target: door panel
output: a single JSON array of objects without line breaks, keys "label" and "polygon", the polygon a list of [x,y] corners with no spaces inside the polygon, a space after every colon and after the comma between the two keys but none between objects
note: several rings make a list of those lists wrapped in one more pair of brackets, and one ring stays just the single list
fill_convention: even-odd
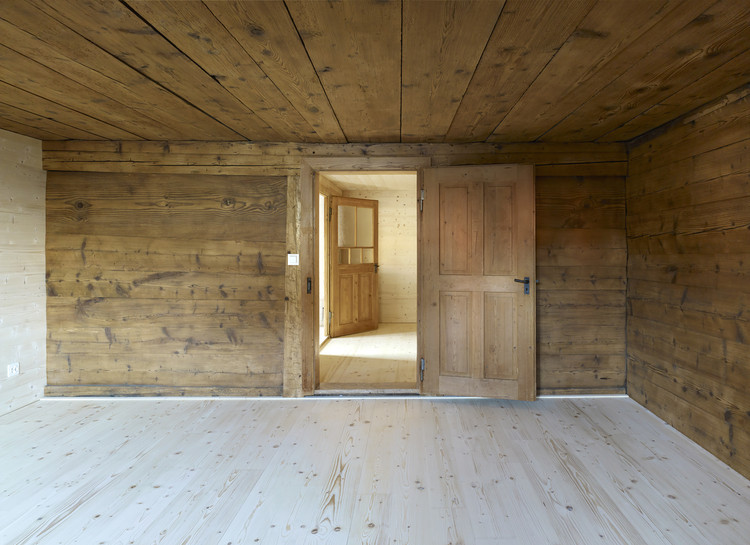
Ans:
[{"label": "door panel", "polygon": [[[425,199],[422,220],[423,242],[422,246],[423,278],[422,288],[425,370],[424,393],[530,399],[535,398],[535,247],[534,186],[533,167],[525,165],[491,165],[487,166],[424,169]],[[524,295],[524,284],[515,280],[528,277],[529,293]]]},{"label": "door panel", "polygon": [[485,292],[484,297],[484,332],[494,332],[494,334],[484,334],[484,357],[486,378],[495,379],[517,379],[518,375],[516,352],[513,348],[513,342],[517,335],[515,319],[514,294]]},{"label": "door panel", "polygon": [[472,261],[471,228],[470,222],[472,217],[471,203],[468,187],[440,187],[439,191],[440,205],[440,216],[443,220],[440,224],[440,274],[471,274],[470,268]]},{"label": "door panel", "polygon": [[377,201],[334,196],[331,200],[332,209],[330,234],[331,246],[331,316],[330,336],[335,337],[377,329],[379,320],[378,309],[377,257],[378,253]]},{"label": "door panel", "polygon": [[352,306],[353,296],[356,292],[354,285],[355,276],[351,274],[340,274],[338,277],[338,292],[339,304],[337,310],[339,326],[346,326],[352,324],[354,319],[354,314]]},{"label": "door panel", "polygon": [[515,205],[514,200],[514,187],[491,185],[487,184],[484,191],[484,229],[483,233],[484,245],[484,275],[512,275],[516,269],[515,263],[514,232],[515,219],[514,214]]},{"label": "door panel", "polygon": [[469,332],[471,312],[471,294],[467,292],[445,292],[440,294],[440,336],[443,341],[440,345],[440,356],[441,374],[448,376],[460,376],[467,377],[471,376],[469,365],[470,347],[470,332]]}]

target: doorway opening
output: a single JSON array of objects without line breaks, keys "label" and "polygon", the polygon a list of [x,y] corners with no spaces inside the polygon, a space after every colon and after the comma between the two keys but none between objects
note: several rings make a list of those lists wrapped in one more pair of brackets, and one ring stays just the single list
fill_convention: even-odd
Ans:
[{"label": "doorway opening", "polygon": [[418,224],[417,171],[319,171],[318,176],[318,220],[315,225],[318,269],[317,312],[319,345],[317,393],[418,393],[417,372],[417,256]]}]

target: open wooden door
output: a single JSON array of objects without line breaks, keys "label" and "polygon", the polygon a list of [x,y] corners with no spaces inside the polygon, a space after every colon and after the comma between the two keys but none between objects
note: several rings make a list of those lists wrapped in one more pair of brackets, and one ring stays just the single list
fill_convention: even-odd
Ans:
[{"label": "open wooden door", "polygon": [[533,400],[536,392],[535,315],[535,205],[533,165],[490,165],[424,169],[424,202],[422,220],[422,290],[423,352],[425,361],[423,393],[441,395],[480,396],[512,399]]},{"label": "open wooden door", "polygon": [[331,264],[330,283],[331,308],[332,312],[329,335],[335,337],[377,329],[379,318],[377,268],[378,252],[378,232],[377,223],[378,201],[372,200],[333,196],[331,200],[330,260]]}]

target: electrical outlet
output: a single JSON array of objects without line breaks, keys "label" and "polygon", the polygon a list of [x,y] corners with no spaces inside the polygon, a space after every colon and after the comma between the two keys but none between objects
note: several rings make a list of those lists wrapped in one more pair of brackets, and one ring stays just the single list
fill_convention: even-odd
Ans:
[{"label": "electrical outlet", "polygon": [[7,376],[8,378],[13,377],[19,375],[20,371],[20,366],[18,362],[10,364],[7,367]]}]

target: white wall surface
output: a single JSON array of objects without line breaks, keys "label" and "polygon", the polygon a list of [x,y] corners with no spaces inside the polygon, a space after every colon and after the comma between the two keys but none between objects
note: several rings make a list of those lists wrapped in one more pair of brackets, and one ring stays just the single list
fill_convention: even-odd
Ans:
[{"label": "white wall surface", "polygon": [[[46,174],[42,169],[41,141],[0,130],[0,415],[42,398],[46,380],[46,313],[45,262],[45,198]],[[20,375],[8,379],[7,366],[15,363],[19,363]]]}]

